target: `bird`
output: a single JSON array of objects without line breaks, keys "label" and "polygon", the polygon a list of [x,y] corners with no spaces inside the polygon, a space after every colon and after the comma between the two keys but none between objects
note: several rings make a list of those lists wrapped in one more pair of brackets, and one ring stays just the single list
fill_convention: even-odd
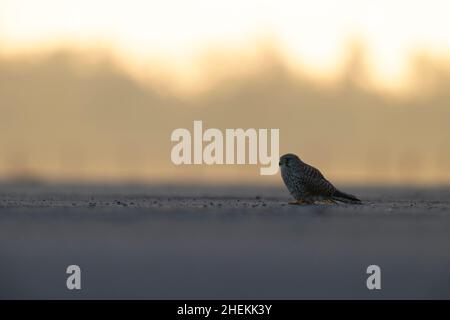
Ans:
[{"label": "bird", "polygon": [[362,201],[353,195],[345,193],[339,190],[330,182],[326,179],[318,169],[302,161],[297,155],[289,153],[280,157],[279,164],[282,178],[288,190],[295,200],[289,204],[332,204],[339,203],[360,204]]}]

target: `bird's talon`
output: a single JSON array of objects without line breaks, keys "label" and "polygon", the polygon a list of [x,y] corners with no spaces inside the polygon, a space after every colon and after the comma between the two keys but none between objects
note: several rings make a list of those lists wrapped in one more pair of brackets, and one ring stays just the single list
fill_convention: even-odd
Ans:
[{"label": "bird's talon", "polygon": [[309,202],[302,200],[294,200],[296,201],[291,201],[287,204],[294,205],[301,205],[310,204]]}]

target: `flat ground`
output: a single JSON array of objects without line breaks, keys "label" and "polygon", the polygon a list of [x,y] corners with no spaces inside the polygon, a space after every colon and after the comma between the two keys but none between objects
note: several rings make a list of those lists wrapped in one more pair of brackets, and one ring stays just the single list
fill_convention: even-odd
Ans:
[{"label": "flat ground", "polygon": [[[32,186],[0,184],[0,298],[70,298],[226,299],[379,298],[450,298],[450,188],[341,188],[359,196],[366,201],[363,205],[288,206],[289,196],[283,187],[264,188],[260,187],[140,186],[74,186],[68,185]],[[82,272],[82,291],[69,291],[66,287],[66,267],[72,264],[80,265]],[[366,286],[366,267],[372,264],[380,265],[382,289],[369,291]]]}]

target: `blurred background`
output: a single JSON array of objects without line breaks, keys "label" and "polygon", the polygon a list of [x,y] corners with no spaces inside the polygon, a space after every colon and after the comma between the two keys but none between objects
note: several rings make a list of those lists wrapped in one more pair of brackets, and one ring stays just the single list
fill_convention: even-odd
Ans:
[{"label": "blurred background", "polygon": [[0,180],[19,182],[56,182],[223,183],[281,184],[280,176],[259,176],[259,165],[174,166],[170,159],[170,133],[177,128],[192,128],[193,120],[203,120],[203,128],[280,128],[280,153],[292,152],[319,168],[331,179],[341,183],[364,184],[411,184],[426,185],[449,184],[450,177],[450,1],[374,1],[346,0],[334,1],[194,0],[136,1],[0,0]]}]

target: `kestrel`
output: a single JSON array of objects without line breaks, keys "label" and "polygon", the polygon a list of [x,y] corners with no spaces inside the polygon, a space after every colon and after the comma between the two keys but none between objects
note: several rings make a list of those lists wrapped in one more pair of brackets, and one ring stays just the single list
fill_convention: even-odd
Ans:
[{"label": "kestrel", "polygon": [[322,174],[319,170],[303,162],[299,157],[294,154],[285,154],[280,159],[279,163],[281,170],[281,175],[283,180],[289,191],[296,201],[289,203],[293,204],[333,203],[342,202],[347,203],[358,204],[362,202],[359,199],[352,195],[340,191],[331,184]]}]

